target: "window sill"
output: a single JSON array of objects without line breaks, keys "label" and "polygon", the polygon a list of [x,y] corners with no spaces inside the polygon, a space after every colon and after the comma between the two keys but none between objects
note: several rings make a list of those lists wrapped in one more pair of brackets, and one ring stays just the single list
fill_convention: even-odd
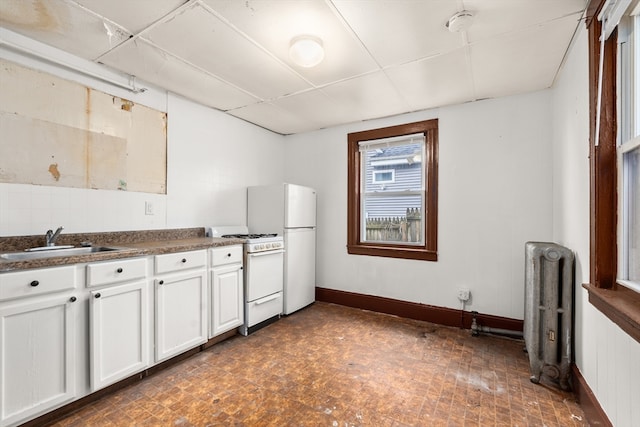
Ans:
[{"label": "window sill", "polygon": [[615,290],[597,288],[591,284],[582,284],[589,294],[589,302],[633,338],[640,343],[640,294],[622,286],[618,286]]},{"label": "window sill", "polygon": [[347,245],[347,250],[349,254],[356,255],[363,255],[395,258],[420,260],[429,261],[437,261],[438,257],[437,252],[421,248],[415,248],[395,246],[373,245]]}]

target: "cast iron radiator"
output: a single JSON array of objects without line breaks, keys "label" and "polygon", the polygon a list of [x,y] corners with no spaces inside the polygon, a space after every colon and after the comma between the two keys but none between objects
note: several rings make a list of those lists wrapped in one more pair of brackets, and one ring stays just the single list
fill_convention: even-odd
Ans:
[{"label": "cast iron radiator", "polygon": [[524,339],[530,363],[530,380],[538,384],[543,374],[557,383],[564,390],[569,389],[570,367],[572,359],[572,311],[574,286],[573,281],[574,256],[571,250],[555,243],[535,242],[526,242],[525,247],[525,300]]}]

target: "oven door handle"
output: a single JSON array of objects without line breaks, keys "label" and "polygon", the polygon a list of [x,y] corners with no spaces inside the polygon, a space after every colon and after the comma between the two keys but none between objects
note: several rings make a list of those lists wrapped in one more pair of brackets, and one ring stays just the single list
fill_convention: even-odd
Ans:
[{"label": "oven door handle", "polygon": [[251,257],[257,257],[271,255],[282,253],[286,252],[285,251],[284,249],[281,249],[277,250],[272,250],[255,253],[249,253],[248,255]]},{"label": "oven door handle", "polygon": [[271,297],[266,297],[259,300],[255,301],[254,305],[260,305],[274,300],[279,298],[281,294],[277,293],[270,296]]}]

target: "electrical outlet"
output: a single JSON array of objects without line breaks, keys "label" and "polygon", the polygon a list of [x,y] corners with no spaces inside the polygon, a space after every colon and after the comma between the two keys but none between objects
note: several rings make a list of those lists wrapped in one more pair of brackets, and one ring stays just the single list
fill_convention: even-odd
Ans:
[{"label": "electrical outlet", "polygon": [[458,299],[462,302],[467,302],[470,298],[470,290],[466,289],[459,289],[458,292]]},{"label": "electrical outlet", "polygon": [[154,215],[154,207],[152,202],[148,201],[146,201],[145,204],[145,215]]}]

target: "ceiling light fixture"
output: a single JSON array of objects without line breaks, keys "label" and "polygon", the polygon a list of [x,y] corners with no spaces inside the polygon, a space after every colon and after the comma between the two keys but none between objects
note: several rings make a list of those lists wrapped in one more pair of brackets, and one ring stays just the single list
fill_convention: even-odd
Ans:
[{"label": "ceiling light fixture", "polygon": [[465,10],[457,13],[452,16],[448,21],[446,25],[450,32],[458,32],[465,31],[471,26],[473,18],[473,13]]},{"label": "ceiling light fixture", "polygon": [[293,38],[291,41],[289,52],[290,57],[293,62],[302,67],[309,68],[316,66],[324,59],[324,51],[321,39],[314,36],[304,35]]}]

